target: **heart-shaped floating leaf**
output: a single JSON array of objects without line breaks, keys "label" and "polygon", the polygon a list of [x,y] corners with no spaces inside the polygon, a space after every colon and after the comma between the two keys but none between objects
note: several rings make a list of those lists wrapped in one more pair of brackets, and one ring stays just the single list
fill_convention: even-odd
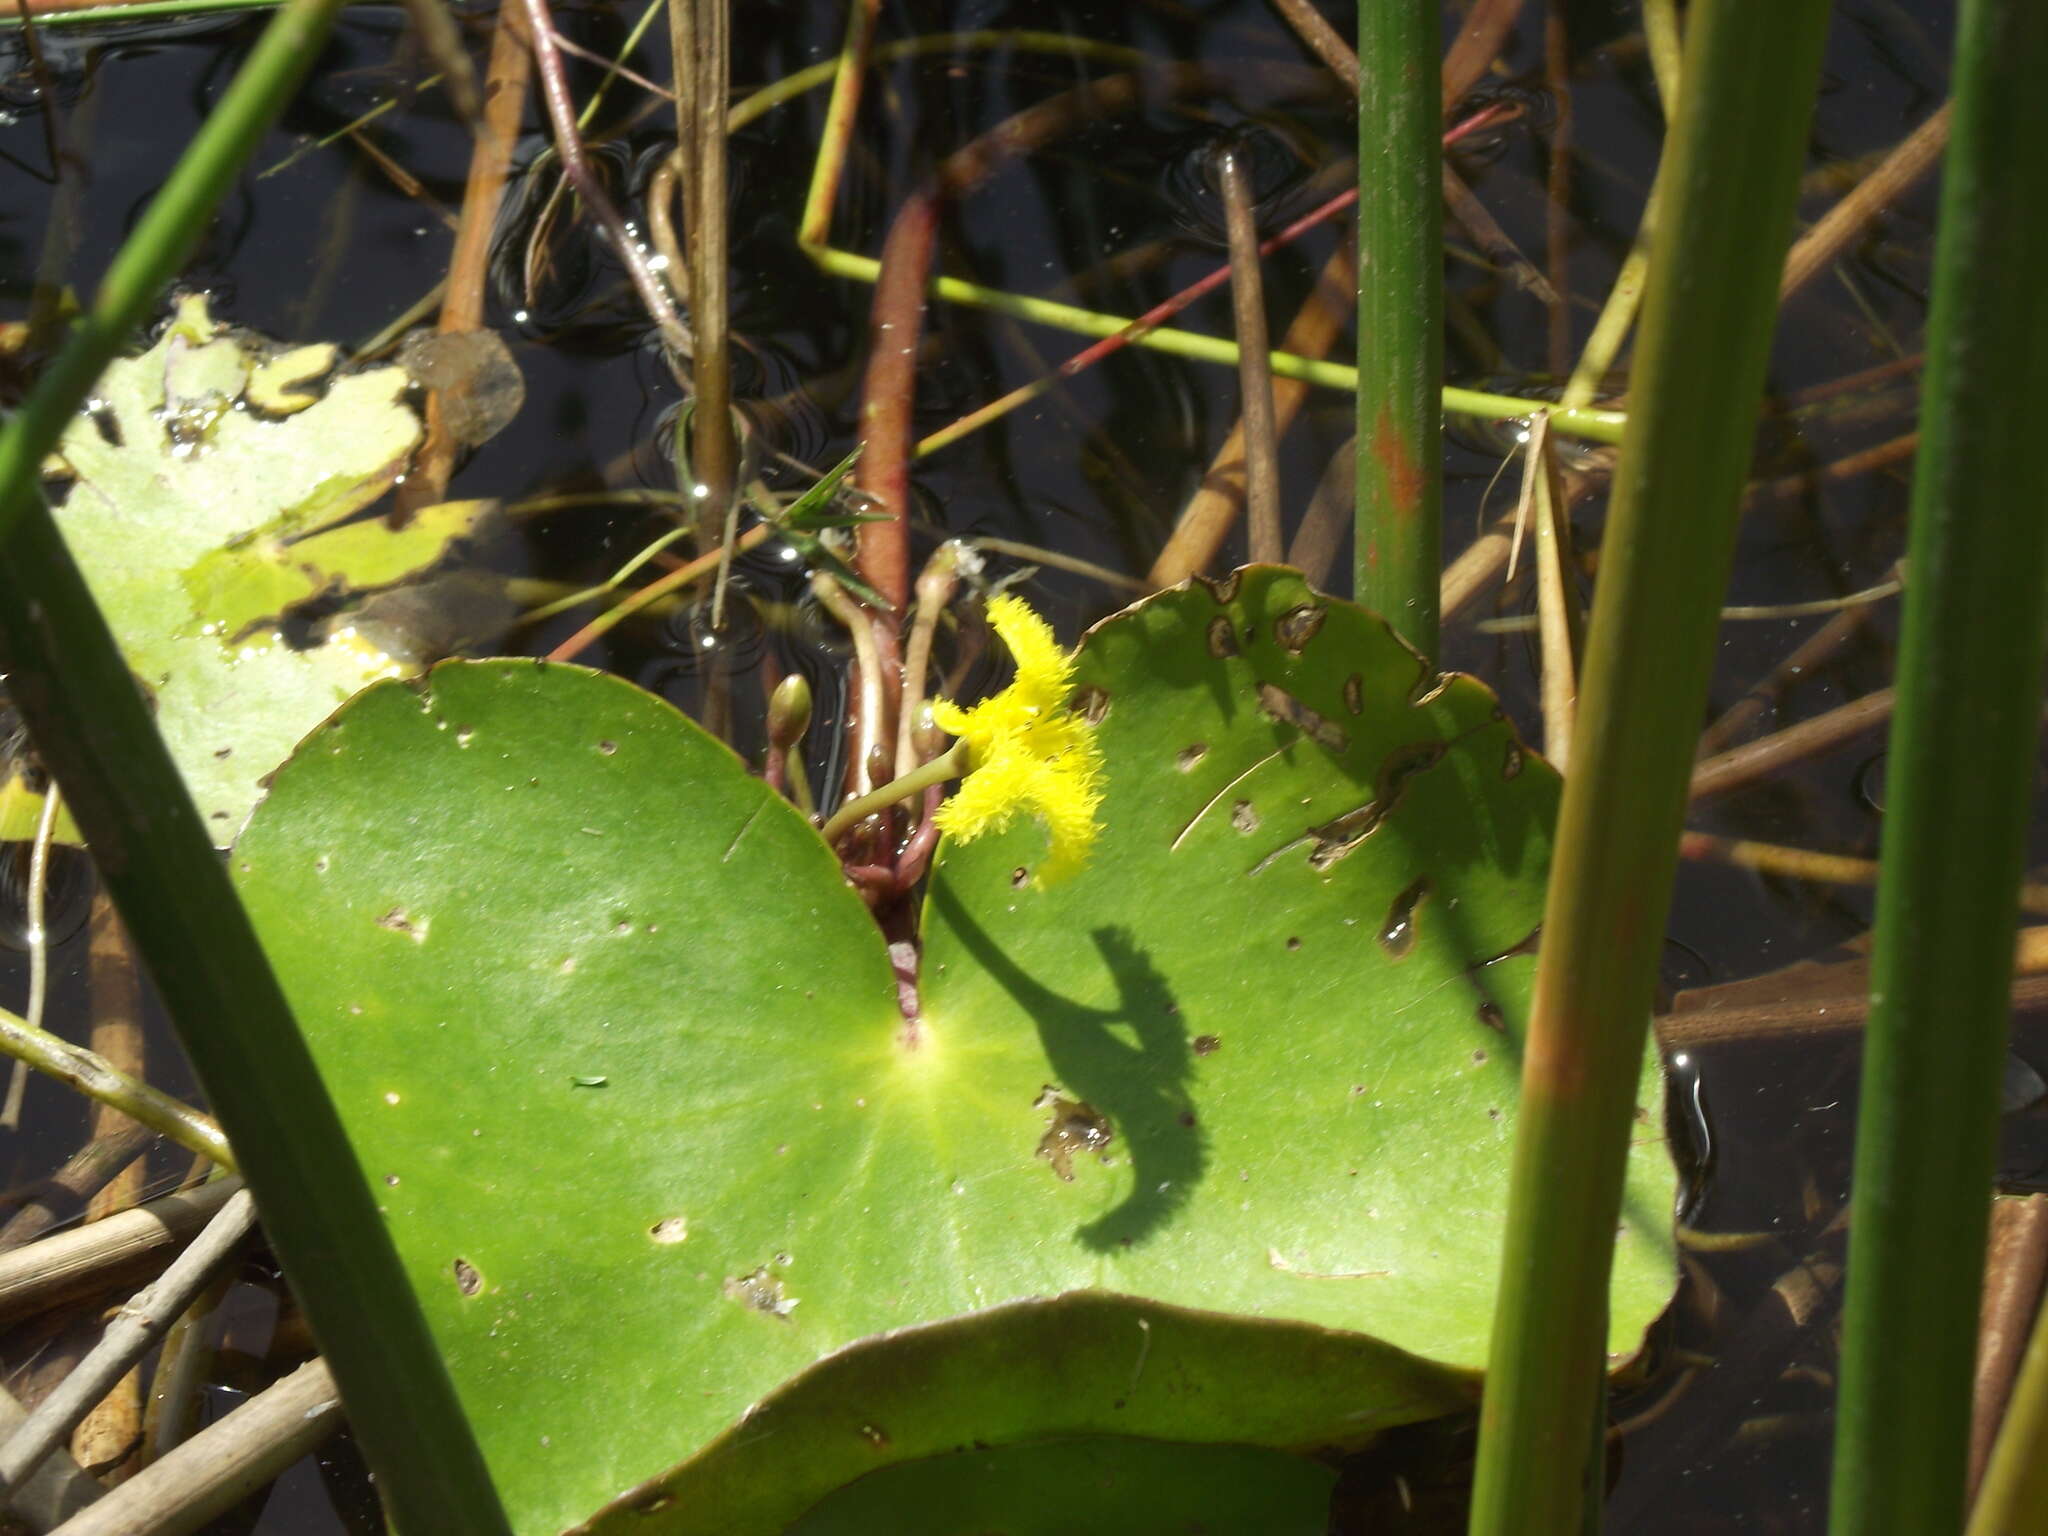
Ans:
[{"label": "heart-shaped floating leaf", "polygon": [[[194,295],[147,353],[111,364],[51,460],[49,472],[72,481],[56,519],[132,667],[152,692],[159,727],[217,841],[226,846],[260,793],[260,781],[304,734],[365,683],[407,670],[345,625],[311,649],[287,644],[278,627],[284,609],[350,577],[341,556],[369,557],[355,534],[314,559],[284,541],[334,523],[376,500],[400,475],[423,428],[403,399],[410,380],[393,367],[332,376],[338,353],[329,345],[284,350],[218,323]],[[466,533],[480,504],[461,504],[404,543],[406,571],[434,564],[451,538]],[[379,584],[398,579],[389,550],[379,544]]]},{"label": "heart-shaped floating leaf", "polygon": [[[306,740],[235,850],[237,873],[383,1206],[518,1528],[554,1532],[618,1494],[594,1527],[642,1532],[775,1532],[828,1491],[885,1465],[981,1442],[1098,1432],[1297,1448],[1351,1441],[1470,1401],[1490,1313],[1523,1004],[1556,779],[1518,747],[1483,688],[1456,678],[1415,699],[1422,667],[1378,622],[1275,571],[1250,571],[1233,590],[1166,593],[1097,628],[1083,654],[1084,707],[1102,714],[1106,825],[1090,868],[1047,891],[1031,882],[1035,828],[943,851],[927,919],[923,1016],[906,1022],[880,936],[815,832],[691,723],[619,679],[525,662],[447,664],[416,689],[380,684]],[[1669,1161],[1646,1130],[1617,1261],[1612,1348],[1629,1351],[1669,1291]]]}]

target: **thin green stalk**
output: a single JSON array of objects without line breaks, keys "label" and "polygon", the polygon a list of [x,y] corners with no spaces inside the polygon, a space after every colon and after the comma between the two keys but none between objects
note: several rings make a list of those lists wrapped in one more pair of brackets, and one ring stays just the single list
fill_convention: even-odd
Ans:
[{"label": "thin green stalk", "polygon": [[426,1325],[341,1126],[209,836],[153,724],[147,706],[40,497],[40,466],[106,364],[129,342],[321,47],[338,0],[293,0],[278,13],[108,269],[97,295],[0,439],[0,646],[13,696],[98,858],[101,871],[260,1200],[269,1234],[334,1365],[394,1521],[411,1532],[503,1533],[507,1523]]},{"label": "thin green stalk", "polygon": [[1379,613],[1425,657],[1435,657],[1438,639],[1442,492],[1440,430],[1443,369],[1441,7],[1423,0],[1359,0],[1357,11],[1361,87],[1359,103],[1358,356],[1355,592],[1358,602]]},{"label": "thin green stalk", "polygon": [[1940,208],[1902,626],[1859,1119],[1830,1531],[1838,1534],[1953,1531],[1962,1519],[1972,1372],[2019,880],[2026,849],[2048,608],[2048,469],[2034,428],[2011,402],[2048,382],[2048,290],[2041,285],[2037,255],[2048,236],[2048,160],[2014,149],[2048,137],[2048,100],[2029,70],[2048,67],[2048,11],[2033,0],[1964,0],[1959,13],[1952,127]]},{"label": "thin green stalk", "polygon": [[1557,835],[1529,1031],[1470,1527],[1474,1533],[1575,1533],[1588,1513],[1600,1445],[1590,1434],[1606,1361],[1609,1271],[1641,1063],[1692,764],[1776,310],[1776,293],[1827,25],[1827,0],[1760,6],[1749,0],[1702,0],[1689,11],[1684,96],[1660,176],[1663,187],[1631,390],[1631,411],[1615,481]]},{"label": "thin green stalk", "polygon": [[967,770],[966,743],[957,740],[947,751],[872,791],[845,801],[821,828],[821,834],[829,846],[861,820],[934,786],[963,775]]},{"label": "thin green stalk", "polygon": [[[928,292],[941,301],[986,309],[1018,320],[1096,337],[1112,337],[1132,328],[1133,319],[1023,294],[1011,293],[959,278],[940,276],[929,281]],[[1561,409],[1547,402],[1446,385],[1441,391],[1442,409],[1450,413],[1495,419],[1525,418],[1542,409],[1550,413],[1552,430],[1576,437],[1612,443],[1622,440],[1626,418],[1623,412],[1595,408]],[[1132,345],[1213,364],[1235,368],[1238,354],[1235,341],[1160,325],[1132,339]],[[1358,370],[1347,365],[1275,351],[1271,358],[1273,375],[1342,390],[1357,389]],[[873,284],[881,267],[878,259],[830,247],[815,247],[808,252],[821,269],[833,275]]]},{"label": "thin green stalk", "polygon": [[232,1150],[217,1124],[199,1111],[108,1064],[102,1057],[4,1009],[0,1009],[0,1053],[70,1086],[93,1101],[118,1110],[176,1144],[234,1171],[237,1166]]}]

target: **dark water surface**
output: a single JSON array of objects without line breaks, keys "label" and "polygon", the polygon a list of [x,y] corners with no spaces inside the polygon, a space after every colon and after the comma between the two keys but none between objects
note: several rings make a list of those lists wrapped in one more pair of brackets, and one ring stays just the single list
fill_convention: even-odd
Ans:
[{"label": "dark water surface", "polygon": [[[1614,1530],[1822,1529],[1833,1356],[1830,1301],[1799,1332],[1751,1333],[1780,1272],[1831,1243],[1820,1234],[1843,1198],[1855,1091],[1854,1054],[1826,1042],[1700,1051],[1673,1076],[1710,1145],[1685,1219],[1704,1232],[1759,1234],[1740,1251],[1707,1253],[1624,1417],[1670,1395],[1687,1350],[1724,1353],[1714,1391],[1699,1383],[1621,1445]],[[1079,280],[1092,307],[1134,315],[1222,260],[1222,220],[1203,167],[1220,137],[1250,135],[1271,222],[1301,212],[1314,177],[1354,152],[1350,106],[1260,0],[955,4],[886,6],[881,36],[1008,26],[1066,32],[1217,66],[1227,90],[1079,128],[999,172],[942,221],[942,267],[1028,293]],[[398,9],[353,9],[186,272],[227,318],[283,338],[364,343],[419,300],[444,266],[470,145],[439,92],[412,93],[423,72]],[[22,314],[40,267],[85,293],[256,35],[254,19],[46,31],[47,98],[15,33],[0,45],[0,309]],[[920,548],[951,534],[1015,538],[1142,576],[1236,414],[1235,372],[1135,350],[1120,355],[919,467]],[[603,243],[581,227],[555,233],[551,275],[529,295],[517,275],[545,180],[515,184],[486,318],[510,340],[528,387],[521,418],[460,469],[452,495],[673,486],[656,445],[680,399]],[[764,116],[733,141],[733,304],[739,397],[765,443],[817,467],[852,445],[870,289],[819,275],[792,242],[827,95],[818,89]],[[1570,352],[1575,356],[1634,232],[1660,143],[1661,117],[1629,3],[1565,5],[1571,51]],[[931,159],[1094,71],[1061,57],[997,50],[889,65],[871,86],[833,240],[866,254]],[[1881,155],[1944,99],[1953,7],[1935,0],[1849,0],[1837,6],[1801,215],[1816,218],[1847,183],[1838,170]],[[1905,195],[1848,258],[1787,306],[1769,382],[1777,400],[1914,353],[1923,326],[1934,182]],[[1759,502],[1744,523],[1730,603],[1775,604],[1834,597],[1878,583],[1904,548],[1905,469]],[[1674,987],[1729,981],[1833,949],[1868,927],[1871,894],[1688,862],[1672,917],[1667,981]],[[840,708],[841,647],[803,600],[795,563],[771,545],[740,565],[767,615],[711,636],[701,614],[619,631],[602,660],[689,708],[700,700],[706,654],[745,669],[764,648],[816,678],[826,717]],[[1874,735],[1748,790],[1695,807],[1690,827],[1867,857],[1876,850],[1882,738]],[[1519,247],[1543,261],[1550,131],[1560,106],[1543,82],[1543,7],[1532,5],[1482,98],[1519,100],[1525,115],[1459,151],[1455,163]],[[1548,311],[1480,260],[1452,226],[1450,380],[1528,394],[1548,385]],[[917,402],[922,433],[1032,378],[1083,342],[964,309],[937,307]],[[643,508],[595,508],[525,522],[474,553],[479,582],[600,580],[663,526]],[[1760,472],[1792,474],[1910,429],[1911,373],[1813,408],[1776,411],[1759,435]],[[841,6],[751,0],[735,5],[733,83],[742,93],[837,53]],[[1533,611],[1525,578],[1445,631],[1445,664],[1485,677],[1536,742],[1534,635],[1474,624]],[[277,1534],[372,1528],[346,1443],[286,1478],[254,1529]],[[1512,502],[1499,427],[1454,421],[1447,446],[1446,554]],[[1888,681],[1896,614],[1887,602],[1851,645],[1788,691],[1757,729],[1819,713]],[[621,82],[600,121],[603,163],[632,206],[672,132],[670,115]],[[84,1114],[65,1090],[37,1081],[4,1166],[12,1186],[46,1175],[79,1143]],[[1284,503],[1293,517],[1352,428],[1349,395],[1315,391],[1283,448]],[[1714,678],[1717,715],[1826,618],[1730,623]],[[224,1402],[259,1378],[275,1306],[261,1273],[236,1292]],[[1088,578],[1044,570],[1029,590],[1069,638],[1123,600]],[[1276,336],[1334,246],[1325,228],[1271,259],[1266,276]],[[345,138],[258,175],[396,94],[402,105],[364,130],[424,191],[408,197]],[[585,4],[556,12],[563,31],[600,54],[614,52],[638,10]],[[81,1019],[82,936],[52,953],[57,1023]],[[516,634],[482,628],[475,645],[540,653],[582,622],[575,614]],[[2008,1173],[2031,1181],[2048,1161],[2037,1121],[2015,1121]],[[175,1093],[195,1090],[162,1029],[150,1076]],[[1175,323],[1228,335],[1229,298],[1219,291]],[[52,104],[71,158],[54,197],[45,129]],[[0,997],[18,1008],[26,967],[0,948]],[[666,37],[658,24],[634,65],[665,80]],[[1583,544],[1594,546],[1604,511],[1597,496],[1576,511]],[[471,8],[464,26],[481,47],[493,9]],[[39,1343],[17,1338],[4,1363],[31,1364]],[[1707,1287],[1719,1291],[1719,1329],[1700,1318]],[[521,164],[543,144],[536,103]],[[1149,258],[1102,274],[1105,259],[1135,251]],[[579,91],[597,71],[571,61]]]}]

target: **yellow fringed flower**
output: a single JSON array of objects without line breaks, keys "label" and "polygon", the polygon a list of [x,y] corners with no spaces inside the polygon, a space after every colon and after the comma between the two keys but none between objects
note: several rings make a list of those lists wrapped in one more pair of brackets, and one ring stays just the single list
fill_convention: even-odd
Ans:
[{"label": "yellow fringed flower", "polygon": [[990,830],[1003,830],[1020,810],[1036,816],[1048,830],[1049,852],[1036,874],[1039,885],[1049,885],[1077,870],[1086,860],[1098,832],[1101,760],[1092,725],[1069,709],[1074,667],[1072,657],[1059,646],[1050,627],[1020,598],[1004,594],[989,602],[989,620],[1015,660],[1015,679],[1006,689],[968,710],[940,698],[931,705],[934,723],[967,743],[969,772],[936,814],[939,830],[963,842]]}]

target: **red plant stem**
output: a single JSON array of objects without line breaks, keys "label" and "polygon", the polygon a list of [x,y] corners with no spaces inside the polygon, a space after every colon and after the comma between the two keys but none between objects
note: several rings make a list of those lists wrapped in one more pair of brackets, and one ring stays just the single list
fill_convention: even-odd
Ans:
[{"label": "red plant stem", "polygon": [[[616,607],[606,611],[547,653],[545,659],[551,661],[569,661],[625,618],[670,592],[714,571],[726,553],[724,545],[675,568],[636,592]],[[735,555],[749,551],[776,532],[772,524],[763,523],[750,528],[733,542],[731,549]]]},{"label": "red plant stem", "polygon": [[525,0],[535,62],[564,173],[587,208],[607,234],[636,291],[668,346],[679,357],[688,357],[694,348],[690,332],[676,311],[667,292],[648,266],[644,253],[590,167],[583,150],[560,53],[546,0]]},{"label": "red plant stem", "polygon": [[900,612],[906,604],[910,585],[910,486],[917,349],[922,329],[927,278],[939,207],[936,189],[926,185],[909,196],[893,222],[884,245],[871,310],[869,360],[863,384],[861,430],[864,447],[856,477],[859,488],[879,503],[888,520],[862,524],[858,530],[856,566],[863,580]]}]

